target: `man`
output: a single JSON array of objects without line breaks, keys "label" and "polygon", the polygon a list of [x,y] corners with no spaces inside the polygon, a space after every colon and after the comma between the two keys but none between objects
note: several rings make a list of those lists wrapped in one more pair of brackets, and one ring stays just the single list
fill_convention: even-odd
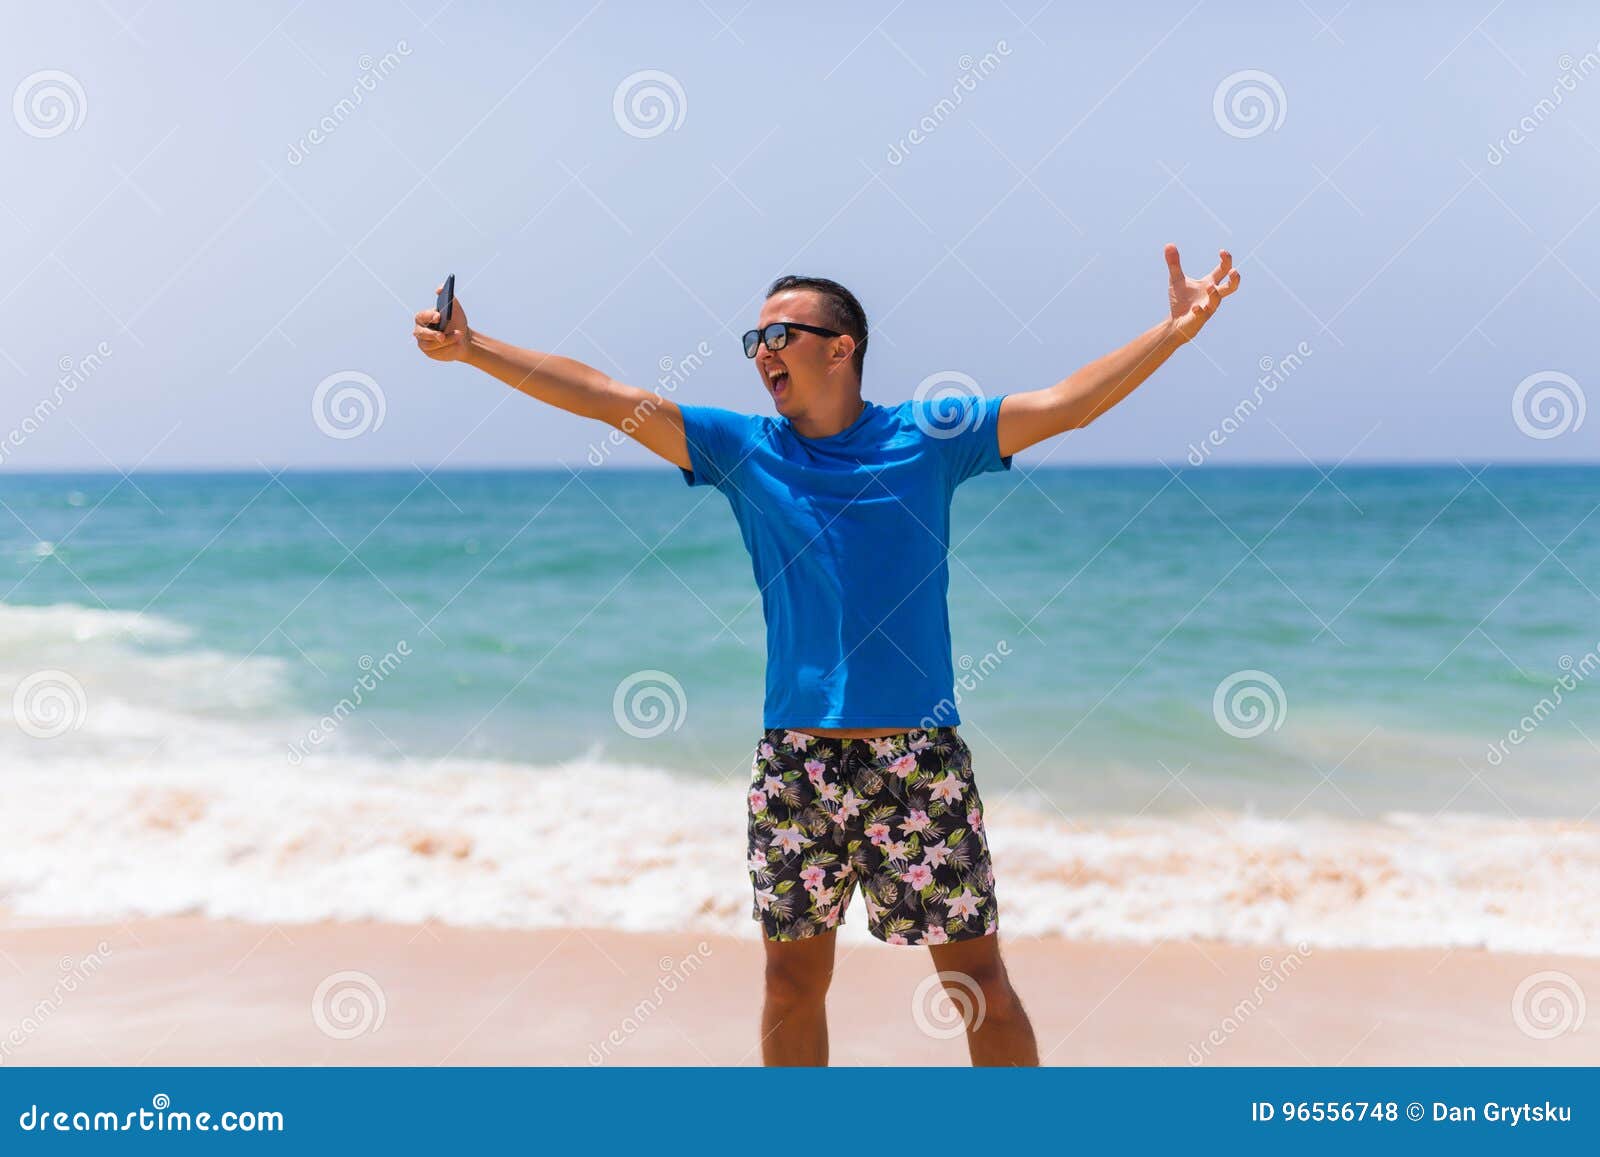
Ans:
[{"label": "man", "polygon": [[1091,421],[1128,395],[1201,329],[1241,279],[1226,251],[1204,279],[1188,279],[1169,244],[1169,316],[1142,335],[1048,388],[993,398],[920,399],[885,408],[863,399],[861,377],[868,337],[866,315],[850,291],[826,279],[785,277],[774,283],[744,344],[779,415],[776,419],[677,403],[620,383],[582,362],[507,345],[472,330],[459,300],[444,333],[433,310],[416,313],[414,335],[420,349],[434,360],[464,361],[543,402],[614,426],[681,469],[690,485],[716,485],[730,501],[753,562],[768,630],[764,735],[756,747],[749,797],[750,875],[767,946],[762,1045],[766,1064],[826,1064],[825,998],[832,973],[837,927],[856,888],[865,894],[869,931],[890,944],[924,944],[954,1003],[965,1012],[973,1064],[1037,1065],[1034,1034],[1000,956],[993,871],[968,749],[957,733],[946,594],[949,507],[954,488],[975,474],[1009,468],[1014,453]]}]

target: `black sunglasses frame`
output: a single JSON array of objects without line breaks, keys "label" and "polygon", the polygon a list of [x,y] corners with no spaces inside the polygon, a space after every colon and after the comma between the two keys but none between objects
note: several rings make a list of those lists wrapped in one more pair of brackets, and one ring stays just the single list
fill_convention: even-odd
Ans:
[{"label": "black sunglasses frame", "polygon": [[800,323],[786,322],[774,322],[763,328],[747,331],[742,338],[746,357],[753,359],[761,345],[765,345],[770,352],[777,352],[785,347],[791,330],[804,332],[827,337],[845,336],[839,331]]}]

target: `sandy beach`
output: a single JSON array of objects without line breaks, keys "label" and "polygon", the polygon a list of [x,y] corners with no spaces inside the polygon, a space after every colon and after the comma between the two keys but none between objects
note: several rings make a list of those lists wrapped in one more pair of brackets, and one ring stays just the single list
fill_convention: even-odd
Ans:
[{"label": "sandy beach", "polygon": [[[760,1061],[756,1033],[762,951],[755,940],[582,930],[502,931],[382,924],[263,925],[181,918],[71,927],[10,927],[0,933],[0,1063],[16,1065],[352,1064],[749,1065]],[[1046,1064],[1187,1065],[1600,1064],[1600,1027],[1581,1020],[1582,994],[1600,992],[1600,960],[1451,950],[1269,949],[1195,941],[1131,944],[1019,938],[1006,949],[1014,977],[1033,1016]],[[964,1064],[964,1043],[947,1028],[949,1007],[929,998],[925,952],[843,942],[830,1005],[835,1064]]]}]

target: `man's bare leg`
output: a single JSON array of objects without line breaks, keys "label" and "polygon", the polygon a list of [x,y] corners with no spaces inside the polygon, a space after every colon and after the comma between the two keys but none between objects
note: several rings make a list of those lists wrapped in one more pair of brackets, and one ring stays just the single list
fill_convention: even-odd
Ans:
[{"label": "man's bare leg", "polygon": [[828,1040],[824,1000],[833,974],[836,932],[832,930],[801,941],[766,942],[765,992],[761,1026],[763,1063],[768,1066],[822,1066],[828,1064]]},{"label": "man's bare leg", "polygon": [[966,1020],[969,1051],[973,1066],[1038,1066],[1039,1058],[1033,1030],[1019,998],[1011,984],[999,948],[997,934],[930,947],[931,959],[943,982],[947,994]]}]

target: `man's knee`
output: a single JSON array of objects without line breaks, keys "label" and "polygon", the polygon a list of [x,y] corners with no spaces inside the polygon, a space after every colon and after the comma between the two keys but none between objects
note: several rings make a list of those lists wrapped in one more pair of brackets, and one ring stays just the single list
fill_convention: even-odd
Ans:
[{"label": "man's knee", "polygon": [[817,961],[804,953],[787,955],[782,950],[768,953],[765,974],[765,988],[767,1000],[778,1007],[797,1008],[821,1004],[826,996],[832,977],[832,961]]},{"label": "man's knee", "polygon": [[993,958],[974,963],[961,971],[940,972],[940,977],[947,995],[972,1028],[979,1028],[984,1020],[1007,1021],[1022,1015],[1021,1001],[1012,985],[1002,961],[996,953]]}]

